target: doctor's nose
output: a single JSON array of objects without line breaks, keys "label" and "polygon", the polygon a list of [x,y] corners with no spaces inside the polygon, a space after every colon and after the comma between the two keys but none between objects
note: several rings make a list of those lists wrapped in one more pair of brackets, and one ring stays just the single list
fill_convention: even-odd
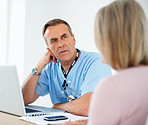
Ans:
[{"label": "doctor's nose", "polygon": [[64,40],[59,40],[58,43],[58,47],[62,47],[66,44],[64,44]]}]

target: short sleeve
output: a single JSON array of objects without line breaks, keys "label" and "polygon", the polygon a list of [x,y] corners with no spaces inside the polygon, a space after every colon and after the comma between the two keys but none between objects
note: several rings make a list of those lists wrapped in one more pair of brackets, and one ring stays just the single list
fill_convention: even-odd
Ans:
[{"label": "short sleeve", "polygon": [[38,95],[43,96],[48,94],[49,92],[49,78],[47,73],[45,69],[44,69],[41,74],[36,87],[36,91],[35,91]]},{"label": "short sleeve", "polygon": [[89,61],[85,70],[84,74],[85,78],[81,87],[82,94],[80,95],[83,95],[90,92],[94,92],[94,90],[100,80],[105,77],[110,76],[111,76],[112,72],[111,74],[111,68],[107,65],[102,63],[100,59],[100,57],[96,57],[98,58],[95,58]]}]

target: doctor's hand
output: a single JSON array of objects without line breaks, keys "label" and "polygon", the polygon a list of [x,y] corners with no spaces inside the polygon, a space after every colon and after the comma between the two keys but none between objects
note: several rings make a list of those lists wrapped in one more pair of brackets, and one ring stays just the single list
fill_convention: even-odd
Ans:
[{"label": "doctor's hand", "polygon": [[57,63],[57,59],[56,58],[49,49],[50,48],[47,48],[47,52],[46,53],[39,62],[37,66],[38,67],[36,67],[38,72],[41,72],[44,67],[49,63],[52,61],[52,62]]}]

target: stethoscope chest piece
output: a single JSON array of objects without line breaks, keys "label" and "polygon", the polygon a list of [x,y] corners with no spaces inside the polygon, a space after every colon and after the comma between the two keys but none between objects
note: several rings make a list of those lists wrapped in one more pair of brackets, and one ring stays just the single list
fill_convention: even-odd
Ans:
[{"label": "stethoscope chest piece", "polygon": [[74,96],[70,95],[67,97],[67,101],[69,102],[75,100]]}]

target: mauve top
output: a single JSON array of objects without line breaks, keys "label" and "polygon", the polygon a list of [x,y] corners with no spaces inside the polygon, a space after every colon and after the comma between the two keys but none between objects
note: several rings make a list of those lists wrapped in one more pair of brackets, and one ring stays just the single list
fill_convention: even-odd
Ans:
[{"label": "mauve top", "polygon": [[102,79],[97,86],[92,98],[90,106],[89,115],[88,125],[144,125],[146,120],[146,118],[148,115],[148,66],[137,66],[139,67],[135,67],[126,69],[120,71],[115,75]]}]

